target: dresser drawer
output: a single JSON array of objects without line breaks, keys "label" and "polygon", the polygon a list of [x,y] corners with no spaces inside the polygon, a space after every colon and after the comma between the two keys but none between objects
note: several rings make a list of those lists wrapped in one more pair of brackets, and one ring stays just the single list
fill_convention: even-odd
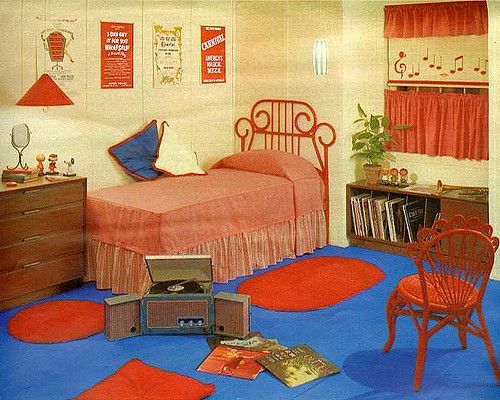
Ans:
[{"label": "dresser drawer", "polygon": [[84,211],[82,203],[56,207],[45,209],[39,209],[25,212],[22,216],[7,218],[0,222],[2,226],[0,233],[0,246],[4,246],[18,242],[34,240],[39,236],[51,233],[82,229],[83,225]]},{"label": "dresser drawer", "polygon": [[50,287],[83,276],[84,272],[83,254],[74,254],[55,259],[15,271],[0,275],[0,302],[9,299]]},{"label": "dresser drawer", "polygon": [[16,214],[21,214],[25,212],[74,202],[81,202],[84,200],[85,186],[80,181],[57,184],[41,185],[33,187],[26,187],[25,189],[9,192],[0,197],[0,217]]},{"label": "dresser drawer", "polygon": [[35,237],[31,240],[22,241],[12,245],[0,248],[0,253],[3,255],[0,259],[0,273],[4,273],[10,271],[23,268],[30,264],[36,263],[68,254],[80,253],[84,251],[84,238],[83,229],[75,231],[68,231],[56,234],[44,235]]}]

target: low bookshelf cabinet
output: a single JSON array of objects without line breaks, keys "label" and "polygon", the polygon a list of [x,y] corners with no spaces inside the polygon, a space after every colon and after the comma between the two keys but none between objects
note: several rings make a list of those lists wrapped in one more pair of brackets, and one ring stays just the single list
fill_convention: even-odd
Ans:
[{"label": "low bookshelf cabinet", "polygon": [[[402,221],[403,216],[400,215],[400,230],[397,236],[393,229],[392,238],[389,232],[387,215],[383,216],[382,230],[384,230],[384,234],[373,234],[374,223],[369,218],[376,218],[362,202],[376,201],[373,199],[380,199],[383,205],[390,200],[399,201],[400,205],[417,204],[423,209],[422,226],[430,227],[436,218],[448,219],[457,214],[461,214],[467,217],[477,216],[483,222],[488,223],[488,195],[471,195],[463,194],[459,189],[440,194],[430,186],[415,185],[415,187],[402,188],[389,185],[372,185],[363,180],[347,184],[346,188],[347,224],[347,236],[351,245],[396,253],[405,254],[407,244],[412,241],[406,225],[406,221]],[[391,219],[395,218],[391,210]],[[386,213],[387,209],[381,206]],[[359,204],[354,207],[353,203]]]}]

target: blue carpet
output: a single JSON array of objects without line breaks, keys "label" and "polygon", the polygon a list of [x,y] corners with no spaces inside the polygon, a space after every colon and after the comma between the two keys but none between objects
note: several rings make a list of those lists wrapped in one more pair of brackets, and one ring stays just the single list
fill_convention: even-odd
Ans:
[{"label": "blue carpet", "polygon": [[[290,400],[294,399],[309,400],[335,399],[340,400],[425,399],[460,400],[500,398],[500,387],[496,383],[483,341],[469,334],[467,350],[461,350],[455,329],[447,328],[431,338],[421,392],[412,391],[415,350],[417,339],[413,325],[408,318],[399,318],[396,341],[390,353],[384,354],[381,350],[387,337],[385,318],[385,303],[390,292],[400,278],[416,271],[411,263],[402,256],[353,247],[343,248],[327,246],[308,256],[333,256],[356,257],[375,264],[385,271],[386,278],[376,286],[333,307],[302,313],[278,312],[252,307],[252,330],[260,331],[267,338],[277,338],[282,344],[291,346],[306,342],[341,368],[341,373],[294,388],[287,387],[267,372],[263,372],[253,381],[199,372],[195,369],[209,352],[205,336],[143,336],[109,342],[102,333],[83,340],[51,345],[24,343],[10,337],[6,330],[7,320],[25,306],[0,313],[0,400],[52,400],[72,398],[114,372],[120,366],[132,358],[139,358],[150,365],[187,375],[216,386],[216,392],[208,399],[221,400]],[[500,282],[490,281],[484,301],[484,310],[496,352],[500,353]],[[55,296],[50,299],[84,299],[98,301],[110,296],[110,291],[98,291],[91,282],[78,289]],[[238,284],[246,278],[241,278],[228,284],[215,285],[214,292],[225,291],[234,292]],[[294,260],[288,259],[271,268],[287,265]]]}]

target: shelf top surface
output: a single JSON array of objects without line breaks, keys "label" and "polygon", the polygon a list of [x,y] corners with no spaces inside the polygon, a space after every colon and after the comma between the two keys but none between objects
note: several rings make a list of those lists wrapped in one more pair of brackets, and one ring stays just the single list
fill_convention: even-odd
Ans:
[{"label": "shelf top surface", "polygon": [[349,187],[374,191],[387,192],[391,192],[398,193],[404,195],[415,195],[431,197],[440,197],[437,191],[436,186],[428,184],[427,185],[421,184],[414,184],[407,187],[394,186],[389,184],[385,185],[381,184],[369,184],[364,180],[361,180],[348,184]]},{"label": "shelf top surface", "polygon": [[459,189],[453,190],[449,190],[443,193],[439,193],[436,186],[431,184],[416,184],[406,187],[402,187],[390,185],[374,184],[368,184],[365,179],[347,184],[351,188],[383,192],[388,192],[411,196],[411,195],[437,198],[450,199],[480,203],[488,203],[488,197],[487,193],[478,195],[470,194],[463,194],[463,191]]},{"label": "shelf top surface", "polygon": [[58,184],[65,184],[69,182],[82,181],[86,181],[86,178],[78,176],[72,177],[61,177],[57,180],[48,180],[51,179],[45,176],[42,176],[34,180],[24,183],[18,183],[16,186],[12,187],[7,186],[7,182],[1,182],[0,189],[0,193],[7,192],[12,192],[21,190],[32,189],[39,187],[43,187]]}]

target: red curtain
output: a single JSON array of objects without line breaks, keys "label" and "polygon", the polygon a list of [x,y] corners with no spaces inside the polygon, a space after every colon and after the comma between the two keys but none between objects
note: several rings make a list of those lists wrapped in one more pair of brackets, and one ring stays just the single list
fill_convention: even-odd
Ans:
[{"label": "red curtain", "polygon": [[401,131],[392,129],[392,138],[399,144],[387,146],[390,150],[404,152],[425,154],[433,156],[450,156],[459,159],[488,160],[488,95],[422,92],[410,91],[409,92],[385,90],[385,113],[391,121],[392,126],[403,124],[411,124],[411,129]]},{"label": "red curtain", "polygon": [[472,1],[402,5],[385,6],[384,10],[385,14],[384,36],[388,38],[406,38],[436,36],[479,35],[487,34],[488,30],[488,14],[486,1]]}]

